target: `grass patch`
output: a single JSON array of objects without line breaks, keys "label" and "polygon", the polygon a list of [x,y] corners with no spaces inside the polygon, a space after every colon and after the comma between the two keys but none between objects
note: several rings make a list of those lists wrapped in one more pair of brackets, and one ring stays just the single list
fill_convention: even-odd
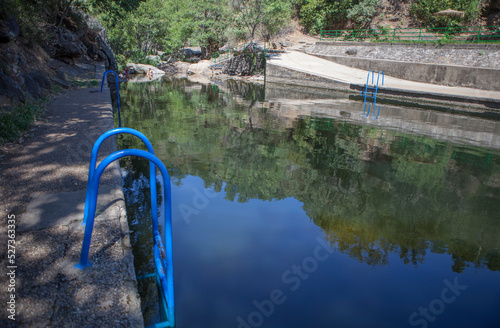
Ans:
[{"label": "grass patch", "polygon": [[75,86],[79,88],[90,88],[99,86],[99,82],[95,79],[83,79],[81,80],[75,79],[70,82],[73,86]]},{"label": "grass patch", "polygon": [[0,145],[10,142],[14,142],[21,137],[23,133],[30,129],[42,116],[45,113],[48,103],[54,99],[54,97],[62,92],[62,87],[56,86],[52,88],[50,93],[37,100],[29,98],[24,104],[19,103],[0,112]]},{"label": "grass patch", "polygon": [[[37,121],[42,117],[46,110],[48,104],[58,95],[64,92],[63,88],[57,84],[53,84],[50,91],[40,99],[29,98],[25,103],[18,103],[13,106],[0,111],[0,147],[6,143],[18,140],[23,134],[25,132],[32,128]],[[76,80],[69,81],[73,87],[82,88],[89,88],[99,86],[99,82],[95,79],[88,79]]]}]

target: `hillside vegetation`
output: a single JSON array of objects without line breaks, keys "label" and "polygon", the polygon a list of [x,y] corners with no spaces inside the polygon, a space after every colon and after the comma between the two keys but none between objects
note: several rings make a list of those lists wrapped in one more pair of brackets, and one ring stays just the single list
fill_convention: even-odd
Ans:
[{"label": "hillside vegetation", "polygon": [[[222,46],[257,40],[269,41],[292,30],[292,23],[301,26],[306,33],[317,34],[323,29],[339,29],[381,27],[429,26],[436,27],[450,25],[485,25],[487,16],[498,16],[500,9],[500,0],[200,0],[193,2],[178,0],[49,0],[44,3],[36,0],[3,0],[8,3],[20,5],[18,12],[24,21],[49,20],[59,25],[71,6],[76,7],[95,17],[106,27],[111,44],[119,63],[124,64],[127,59],[145,62],[146,55],[162,52],[172,53],[185,46],[201,46],[203,58],[208,58]],[[466,12],[464,17],[446,18],[435,18],[432,13],[449,8]],[[44,34],[34,28],[35,24],[24,24],[27,31],[41,38]]]},{"label": "hillside vegetation", "polygon": [[[497,15],[500,10],[500,1],[496,0],[202,0],[191,2],[176,0],[80,0],[78,4],[97,17],[107,27],[110,41],[119,61],[123,62],[125,58],[139,59],[148,54],[160,51],[169,53],[187,45],[201,46],[204,58],[209,57],[225,44],[233,45],[239,42],[255,40],[268,41],[291,30],[291,22],[296,21],[306,33],[317,34],[323,29],[345,29],[352,28],[424,26],[435,27],[459,25],[484,25],[488,16]],[[433,13],[450,8],[465,12],[464,17],[434,17]]]},{"label": "hillside vegetation", "polygon": [[[126,60],[144,61],[147,55],[161,52],[172,53],[183,47],[192,45],[201,47],[204,58],[208,58],[221,47],[227,44],[231,46],[240,42],[247,42],[255,40],[270,41],[280,35],[291,31],[292,23],[299,24],[305,33],[318,34],[321,30],[332,29],[414,27],[435,27],[459,25],[471,25],[500,24],[500,0],[199,0],[192,2],[179,0],[0,0],[6,12],[13,11],[20,21],[23,34],[28,35],[36,42],[44,38],[43,22],[61,25],[65,17],[71,13],[70,7],[78,8],[95,17],[106,27],[111,45],[119,63],[124,64]],[[462,11],[466,14],[462,17],[434,17],[434,13],[449,8]]]}]

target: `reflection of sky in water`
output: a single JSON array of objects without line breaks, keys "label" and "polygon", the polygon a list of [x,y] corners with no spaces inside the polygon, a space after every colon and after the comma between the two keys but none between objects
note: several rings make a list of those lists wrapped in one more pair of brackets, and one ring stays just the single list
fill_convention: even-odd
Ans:
[{"label": "reflection of sky in water", "polygon": [[[249,314],[256,326],[263,320],[260,327],[400,327],[411,326],[408,321],[409,316],[421,307],[428,307],[430,302],[441,297],[445,278],[452,284],[457,276],[458,285],[467,285],[467,289],[450,304],[445,304],[445,308],[439,316],[432,316],[436,327],[494,327],[499,318],[483,316],[483,313],[495,313],[500,300],[497,292],[500,287],[499,274],[486,269],[468,270],[459,275],[449,270],[452,262],[448,255],[428,253],[423,264],[417,267],[403,264],[398,255],[389,255],[389,265],[371,267],[335,250],[325,261],[316,261],[318,268],[308,267],[311,271],[292,272],[294,265],[301,265],[308,257],[310,266],[316,248],[321,246],[317,239],[325,240],[322,230],[312,222],[303,211],[301,203],[292,198],[276,201],[251,200],[245,203],[231,202],[224,199],[224,191],[214,198],[196,199],[199,212],[190,216],[188,225],[179,208],[179,204],[196,211],[194,188],[203,193],[203,182],[199,177],[188,176],[182,180],[181,186],[172,185],[175,282],[177,327],[238,327],[237,318],[241,317],[248,323]],[[269,304],[270,294],[275,289],[282,291],[281,304],[275,306],[270,316],[251,314],[258,309],[253,303]]]}]

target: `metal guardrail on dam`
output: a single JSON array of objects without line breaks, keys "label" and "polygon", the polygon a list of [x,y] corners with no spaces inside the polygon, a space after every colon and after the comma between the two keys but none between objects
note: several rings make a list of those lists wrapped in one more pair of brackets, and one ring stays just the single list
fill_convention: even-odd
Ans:
[{"label": "metal guardrail on dam", "polygon": [[391,29],[387,28],[371,29],[335,30],[320,30],[320,41],[336,40],[349,41],[363,41],[367,40],[374,41],[397,42],[423,42],[445,40],[451,40],[466,43],[495,42],[500,42],[500,26],[476,26],[472,27],[454,27],[432,28],[397,28]]}]

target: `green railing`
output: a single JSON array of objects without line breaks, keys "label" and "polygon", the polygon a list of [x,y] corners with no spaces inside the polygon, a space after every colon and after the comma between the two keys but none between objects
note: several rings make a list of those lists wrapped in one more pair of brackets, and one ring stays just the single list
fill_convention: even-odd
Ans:
[{"label": "green railing", "polygon": [[500,26],[478,26],[474,27],[455,27],[433,28],[399,28],[389,29],[385,28],[375,29],[334,30],[322,30],[320,33],[320,41],[326,40],[345,41],[364,41],[369,40],[373,42],[377,41],[396,42],[432,42],[440,40],[450,40],[467,43],[472,42],[478,43],[481,42],[496,42],[500,43]]}]

